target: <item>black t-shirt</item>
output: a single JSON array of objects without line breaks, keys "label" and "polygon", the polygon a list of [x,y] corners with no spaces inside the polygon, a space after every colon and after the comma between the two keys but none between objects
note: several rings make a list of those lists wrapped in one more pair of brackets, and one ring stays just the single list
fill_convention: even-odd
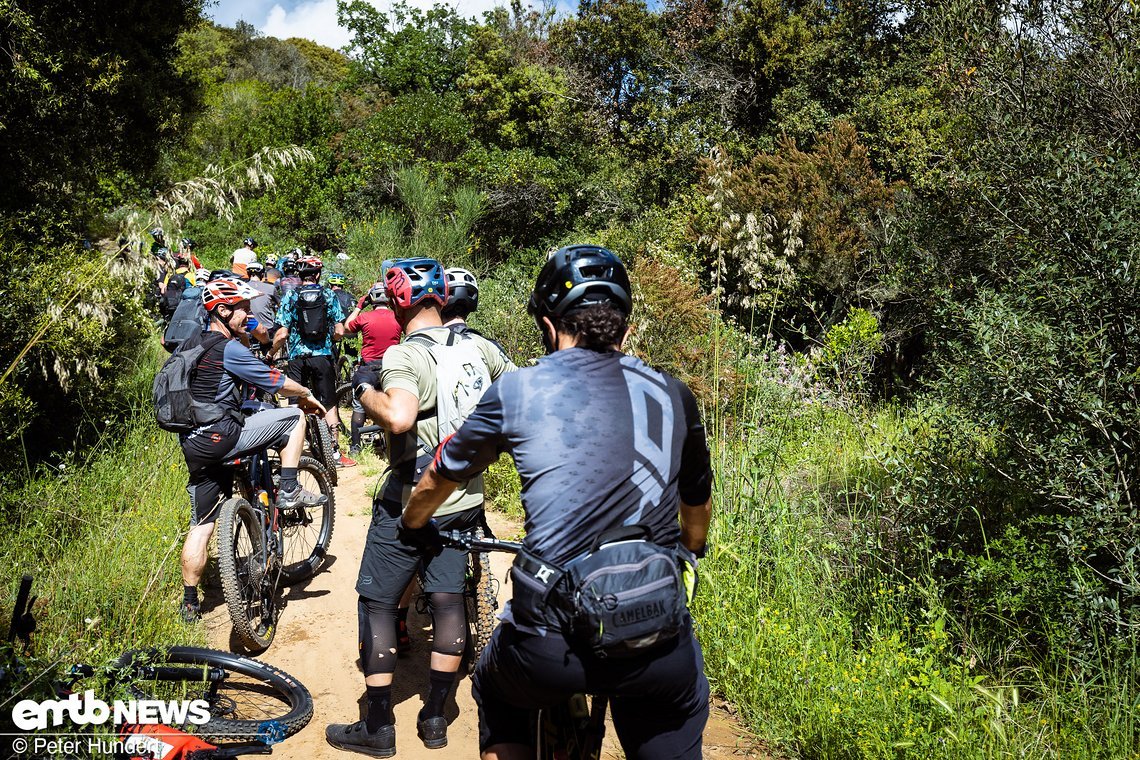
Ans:
[{"label": "black t-shirt", "polygon": [[449,480],[464,481],[492,464],[502,452],[510,452],[521,477],[527,549],[559,565],[586,553],[596,537],[606,530],[623,525],[647,525],[656,544],[670,545],[680,541],[679,504],[702,505],[709,499],[713,480],[705,433],[692,392],[680,381],[620,352],[597,352],[573,347],[540,359],[537,365],[498,377],[457,433],[443,444],[436,461],[437,472]]}]

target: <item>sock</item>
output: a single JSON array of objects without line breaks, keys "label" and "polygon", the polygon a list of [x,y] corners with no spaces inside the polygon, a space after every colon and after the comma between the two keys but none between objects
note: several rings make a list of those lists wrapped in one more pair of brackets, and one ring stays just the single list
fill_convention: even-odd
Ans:
[{"label": "sock", "polygon": [[451,672],[445,672],[432,669],[429,672],[429,693],[425,704],[419,714],[418,720],[422,721],[434,717],[439,717],[443,715],[444,704],[449,694],[455,679],[456,674]]},{"label": "sock", "polygon": [[339,454],[339,432],[336,425],[328,425],[332,442],[333,452]]},{"label": "sock", "polygon": [[196,586],[184,586],[184,603],[193,604],[199,604],[198,590]]},{"label": "sock", "polygon": [[281,467],[280,490],[290,493],[296,490],[298,486],[297,475],[299,469],[295,467],[291,468]]},{"label": "sock", "polygon": [[368,705],[365,721],[367,730],[371,733],[376,732],[381,726],[393,724],[391,701],[392,686],[366,686],[367,699]]},{"label": "sock", "polygon": [[365,413],[353,411],[351,419],[351,446],[358,448],[361,446],[361,435],[360,428],[365,424]]}]

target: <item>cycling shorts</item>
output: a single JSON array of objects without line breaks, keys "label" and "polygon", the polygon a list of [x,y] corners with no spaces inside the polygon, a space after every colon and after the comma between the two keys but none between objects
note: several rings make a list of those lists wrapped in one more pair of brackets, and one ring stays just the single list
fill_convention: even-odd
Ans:
[{"label": "cycling shorts", "polygon": [[[446,548],[436,557],[424,557],[421,553],[399,541],[397,537],[397,522],[401,513],[401,505],[377,499],[373,505],[373,515],[366,539],[356,590],[363,597],[381,602],[396,602],[418,568],[421,572],[423,592],[428,593],[458,593],[464,590],[468,560],[466,552]],[[483,523],[483,509],[482,505],[435,519],[440,530],[470,531]]]},{"label": "cycling shorts", "polygon": [[671,647],[629,659],[601,658],[571,647],[562,635],[553,633],[545,636],[523,633],[509,623],[500,624],[480,659],[472,679],[472,693],[479,708],[480,752],[498,743],[535,745],[535,709],[557,704],[579,693],[608,695],[614,726],[626,757],[632,760],[699,760],[702,755],[702,736],[708,717],[709,684],[704,674],[702,652],[689,623]]},{"label": "cycling shorts", "polygon": [[328,409],[336,406],[336,372],[333,357],[325,355],[308,355],[289,360],[286,374],[288,378],[303,385],[311,390],[319,401]]},{"label": "cycling shorts", "polygon": [[284,446],[296,425],[304,423],[304,414],[295,406],[261,411],[247,418],[235,438],[232,433],[212,432],[209,428],[191,437],[184,438],[181,442],[189,473],[187,488],[191,501],[190,526],[212,523],[217,518],[217,509],[223,496],[227,498],[233,494],[234,469],[229,463],[238,458],[266,448],[279,449]]}]

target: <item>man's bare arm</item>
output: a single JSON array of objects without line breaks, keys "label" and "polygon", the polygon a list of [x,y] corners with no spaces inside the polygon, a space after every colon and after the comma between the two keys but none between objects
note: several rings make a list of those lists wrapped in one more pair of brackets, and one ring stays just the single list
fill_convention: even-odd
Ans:
[{"label": "man's bare arm", "polygon": [[387,391],[381,391],[374,388],[365,391],[360,398],[361,403],[369,417],[376,421],[384,428],[395,434],[407,433],[415,424],[419,408],[419,401],[415,394],[400,388],[394,388]]},{"label": "man's bare arm", "polygon": [[682,503],[680,508],[681,542],[690,551],[697,552],[705,547],[711,518],[711,499],[702,505],[694,506]]},{"label": "man's bare arm", "polygon": [[457,487],[458,483],[450,480],[438,474],[433,466],[428,468],[414,488],[408,503],[403,512],[403,522],[406,527],[412,529],[424,527],[438,508]]}]

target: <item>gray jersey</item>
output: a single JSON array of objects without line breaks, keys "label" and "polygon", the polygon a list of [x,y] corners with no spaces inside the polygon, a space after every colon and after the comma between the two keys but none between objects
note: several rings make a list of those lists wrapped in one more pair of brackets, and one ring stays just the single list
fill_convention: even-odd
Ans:
[{"label": "gray jersey", "polygon": [[647,526],[655,543],[668,546],[679,541],[678,504],[702,505],[711,493],[712,475],[705,433],[693,395],[683,383],[621,352],[601,353],[573,347],[540,359],[537,365],[498,377],[456,434],[444,442],[435,461],[438,473],[451,480],[463,481],[482,471],[506,451],[511,455],[521,476],[527,549],[559,565],[586,553],[597,535],[617,526],[639,524]]}]

